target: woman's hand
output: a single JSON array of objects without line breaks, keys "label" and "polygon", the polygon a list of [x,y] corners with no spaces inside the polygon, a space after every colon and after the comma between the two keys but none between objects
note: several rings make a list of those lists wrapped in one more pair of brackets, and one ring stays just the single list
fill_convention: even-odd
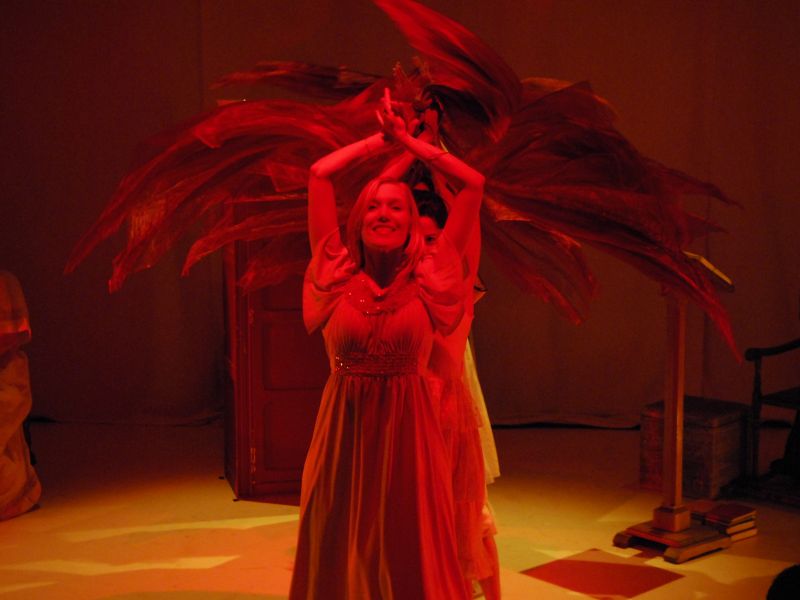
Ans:
[{"label": "woman's hand", "polygon": [[376,111],[376,115],[380,124],[385,138],[392,141],[400,141],[412,131],[415,129],[419,121],[415,119],[408,124],[399,111],[401,107],[400,103],[392,102],[389,89],[384,87],[384,95],[382,99],[382,105],[381,109]]}]

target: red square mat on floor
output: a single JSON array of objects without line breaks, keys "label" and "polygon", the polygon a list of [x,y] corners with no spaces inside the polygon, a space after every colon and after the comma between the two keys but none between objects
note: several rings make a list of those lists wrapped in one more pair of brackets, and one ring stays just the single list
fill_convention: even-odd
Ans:
[{"label": "red square mat on floor", "polygon": [[600,600],[608,600],[632,598],[683,577],[684,576],[664,569],[640,563],[641,558],[623,558],[595,548],[582,553],[523,571],[524,574],[570,590],[582,593]]}]

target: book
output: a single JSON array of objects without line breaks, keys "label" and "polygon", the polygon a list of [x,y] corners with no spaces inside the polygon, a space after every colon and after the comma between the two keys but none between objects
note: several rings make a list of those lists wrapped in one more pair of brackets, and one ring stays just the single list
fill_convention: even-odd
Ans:
[{"label": "book", "polygon": [[757,533],[757,527],[751,527],[751,528],[741,531],[737,533],[733,533],[730,537],[731,541],[735,542],[755,536]]},{"label": "book", "polygon": [[709,523],[710,526],[727,535],[731,535],[757,527],[756,524],[755,518],[732,525],[728,525]]},{"label": "book", "polygon": [[720,524],[728,526],[754,519],[756,514],[755,509],[750,506],[733,502],[725,502],[720,503],[705,514],[705,519],[707,523],[714,525]]}]

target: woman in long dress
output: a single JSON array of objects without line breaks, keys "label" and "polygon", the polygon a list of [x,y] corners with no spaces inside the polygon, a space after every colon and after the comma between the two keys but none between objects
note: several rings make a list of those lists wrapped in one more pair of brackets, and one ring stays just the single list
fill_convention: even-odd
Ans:
[{"label": "woman in long dress", "polygon": [[[309,183],[309,235],[313,251],[304,286],[304,316],[308,329],[322,328],[332,372],[325,389],[303,475],[298,543],[290,599],[455,600],[468,597],[458,560],[450,463],[440,424],[437,397],[424,376],[435,332],[451,333],[463,317],[463,275],[459,265],[478,214],[484,177],[453,156],[410,135],[387,95],[381,116],[384,131],[325,156],[312,166]],[[332,177],[352,162],[376,152],[389,142],[398,144],[461,186],[435,255],[427,254],[419,229],[419,218],[408,186],[399,182],[380,178],[369,183],[361,193],[348,219],[346,244],[340,239]]]}]

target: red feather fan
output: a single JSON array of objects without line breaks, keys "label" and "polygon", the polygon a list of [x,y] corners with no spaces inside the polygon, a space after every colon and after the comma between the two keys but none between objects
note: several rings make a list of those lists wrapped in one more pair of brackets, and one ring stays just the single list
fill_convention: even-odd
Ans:
[{"label": "red feather fan", "polygon": [[[613,110],[587,84],[537,78],[520,80],[499,55],[463,26],[412,0],[375,0],[420,55],[410,73],[398,68],[387,78],[349,69],[294,62],[262,62],[250,71],[231,74],[214,85],[258,84],[282,87],[306,97],[310,101],[260,100],[229,103],[148,141],[143,158],[122,181],[108,206],[78,243],[66,267],[70,272],[101,242],[128,223],[128,242],[115,260],[109,289],[118,289],[131,273],[149,267],[200,221],[210,223],[191,248],[183,273],[208,253],[236,240],[266,240],[263,250],[251,259],[242,283],[249,291],[302,271],[308,259],[305,190],[308,167],[327,152],[372,134],[383,88],[391,87],[393,97],[420,112],[432,107],[440,113],[439,134],[444,145],[486,176],[486,194],[481,216],[484,246],[521,289],[551,303],[574,323],[584,319],[597,286],[580,250],[585,242],[628,263],[669,290],[684,294],[707,313],[738,357],[727,315],[716,294],[714,273],[684,251],[692,240],[720,229],[682,208],[681,196],[699,195],[731,203],[717,187],[665,166],[639,153],[613,126]],[[357,165],[337,181],[343,199],[354,199],[363,184],[395,156],[390,152]],[[264,211],[238,223],[229,222],[221,206],[258,199]]]}]

